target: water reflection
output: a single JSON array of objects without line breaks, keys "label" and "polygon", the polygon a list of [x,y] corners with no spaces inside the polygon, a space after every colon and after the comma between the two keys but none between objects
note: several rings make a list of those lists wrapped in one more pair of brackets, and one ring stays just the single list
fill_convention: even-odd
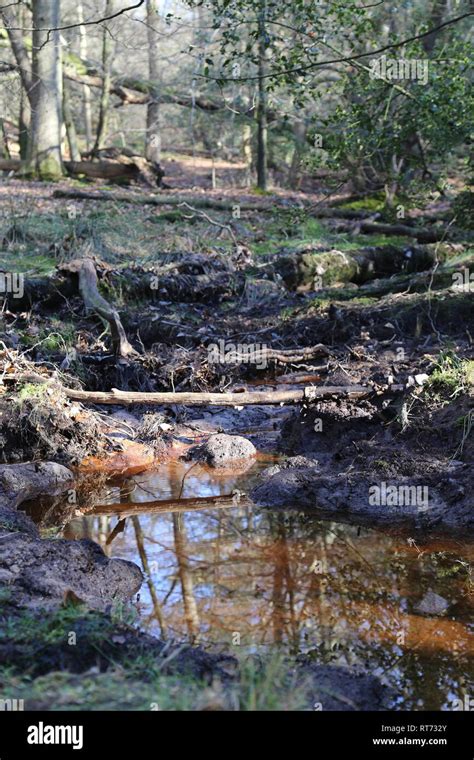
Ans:
[{"label": "water reflection", "polygon": [[[307,652],[317,661],[362,666],[394,686],[402,708],[441,709],[453,699],[472,693],[472,600],[469,571],[474,545],[449,539],[422,545],[403,537],[337,523],[320,521],[302,513],[260,510],[239,497],[238,490],[247,490],[259,466],[244,474],[220,474],[175,462],[110,487],[107,505],[69,523],[63,534],[68,538],[88,536],[101,543],[107,553],[135,561],[143,567],[146,578],[140,597],[141,624],[150,631],[174,638],[192,640],[217,648],[237,646],[250,650],[279,645],[294,653]],[[446,616],[422,615],[416,608],[428,590],[440,595],[451,604]],[[166,512],[144,504],[155,499],[167,499]],[[234,490],[234,499],[220,499]],[[204,505],[193,497],[208,497]]]}]

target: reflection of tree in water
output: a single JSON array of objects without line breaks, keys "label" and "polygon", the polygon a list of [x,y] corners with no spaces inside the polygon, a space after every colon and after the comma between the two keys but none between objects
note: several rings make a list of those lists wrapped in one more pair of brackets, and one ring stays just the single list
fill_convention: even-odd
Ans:
[{"label": "reflection of tree in water", "polygon": [[[467,670],[467,656],[472,657],[472,648],[463,619],[468,598],[460,598],[464,581],[456,576],[436,577],[432,561],[426,561],[422,568],[417,551],[403,539],[335,523],[319,522],[295,512],[272,512],[243,506],[182,514],[145,514],[135,518],[113,541],[113,554],[140,562],[147,576],[147,587],[142,588],[142,600],[149,608],[151,629],[158,623],[173,636],[229,644],[234,633],[239,633],[242,647],[287,646],[294,652],[304,651],[317,661],[360,665],[394,684],[406,708],[423,693],[423,705],[436,709],[446,702],[449,694],[458,694],[460,674]],[[456,602],[460,619],[422,617],[413,608],[429,588]],[[182,479],[169,474],[169,494],[176,499],[182,490]],[[205,488],[215,488],[211,477]],[[97,527],[91,529],[92,538],[97,536]],[[425,556],[430,557],[430,548],[425,548]]]}]

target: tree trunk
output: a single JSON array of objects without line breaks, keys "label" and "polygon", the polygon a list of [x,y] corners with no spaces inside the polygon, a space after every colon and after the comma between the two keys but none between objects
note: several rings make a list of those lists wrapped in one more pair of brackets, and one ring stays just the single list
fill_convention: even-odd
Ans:
[{"label": "tree trunk", "polygon": [[63,81],[63,112],[69,151],[71,161],[76,162],[81,162],[81,155],[78,143],[76,130],[72,114],[69,89],[65,81]]},{"label": "tree trunk", "polygon": [[[97,151],[104,147],[107,137],[109,114],[110,94],[112,67],[112,62],[115,49],[115,45],[106,24],[104,22],[103,27],[102,57],[103,79],[99,110],[99,117],[95,142],[93,152]],[[111,16],[116,11],[116,0],[106,0],[105,17]]]},{"label": "tree trunk", "polygon": [[[161,158],[160,110],[159,101],[152,94],[152,98],[147,106],[147,121],[145,151],[145,156],[150,162],[159,163]],[[156,4],[156,0],[147,0],[147,27],[148,49],[148,71],[150,82],[158,82],[160,77],[158,57],[158,34],[157,29],[159,21],[159,16]]]},{"label": "tree trunk", "polygon": [[[28,148],[31,125],[31,109],[28,94],[23,82],[20,98],[19,121],[19,144],[20,160],[26,160],[28,156]],[[22,27],[27,26],[25,8],[20,4],[18,11],[18,26]]]},{"label": "tree trunk", "polygon": [[60,34],[53,29],[59,26],[60,18],[60,0],[34,0],[33,9],[32,86],[30,92],[30,101],[32,112],[31,134],[27,172],[42,179],[52,180],[59,179],[63,174],[63,168],[61,154],[62,93],[61,57]]},{"label": "tree trunk", "polygon": [[3,141],[3,145],[0,149],[0,154],[8,159],[11,158],[10,150],[9,148],[8,139],[4,120],[0,115],[0,129]]},{"label": "tree trunk", "polygon": [[23,162],[27,160],[28,154],[29,137],[31,126],[31,110],[29,101],[26,93],[23,88],[20,97],[19,124],[19,146],[20,158]]},{"label": "tree trunk", "polygon": [[250,186],[252,178],[253,161],[252,150],[252,128],[250,124],[244,124],[242,134],[242,147],[243,157],[245,164],[245,185]]},{"label": "tree trunk", "polygon": [[301,174],[300,170],[302,157],[304,150],[306,138],[306,126],[304,121],[297,121],[293,129],[294,135],[295,145],[290,168],[288,174],[288,184],[291,189],[299,189],[301,181]]},{"label": "tree trunk", "polygon": [[[87,152],[91,150],[93,145],[92,126],[91,90],[88,84],[82,85],[83,99],[83,113],[85,138]],[[87,60],[88,54],[87,32],[86,28],[83,24],[84,19],[83,4],[79,1],[77,8],[77,14],[79,25],[79,54],[82,59]]]},{"label": "tree trunk", "polygon": [[259,52],[258,75],[258,97],[257,120],[258,125],[257,142],[257,184],[258,188],[264,191],[267,189],[267,161],[267,96],[265,75],[266,69],[266,30],[265,26],[266,6],[266,1],[263,0],[259,13],[259,19],[258,23],[259,31]]}]

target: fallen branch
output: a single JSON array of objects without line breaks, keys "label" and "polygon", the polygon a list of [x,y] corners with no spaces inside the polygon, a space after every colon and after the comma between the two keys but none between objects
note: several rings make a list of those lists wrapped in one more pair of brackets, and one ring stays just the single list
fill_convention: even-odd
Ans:
[{"label": "fallen branch", "polygon": [[144,502],[121,502],[96,505],[90,511],[84,512],[89,516],[119,515],[122,519],[143,512],[149,514],[197,511],[205,509],[230,508],[236,506],[247,507],[252,506],[252,502],[245,495],[235,494],[206,497],[195,497],[175,499],[155,500]]},{"label": "fallen branch", "polygon": [[369,386],[350,385],[346,386],[317,386],[296,390],[269,392],[251,392],[231,393],[199,392],[132,392],[113,389],[108,392],[75,390],[77,389],[61,388],[66,396],[72,400],[88,403],[120,405],[143,404],[204,406],[208,405],[217,406],[240,406],[265,404],[276,405],[299,402],[331,397],[341,397],[356,398],[366,396],[373,392],[373,388]]},{"label": "fallen branch", "polygon": [[[329,356],[329,349],[321,343],[311,347],[286,349],[273,349],[269,347],[264,347],[260,349],[249,350],[245,354],[245,361],[254,364],[262,366],[270,361],[274,361],[283,364],[288,364],[297,363],[314,358],[316,356]],[[243,361],[243,357],[239,350],[225,350],[225,354],[220,354],[218,345],[214,344],[215,346],[214,355],[217,362],[220,360],[225,362],[238,364]]]},{"label": "fallen branch", "polygon": [[193,213],[189,216],[184,214],[184,219],[190,220],[194,219],[196,215],[200,218],[204,218],[207,222],[214,226],[216,226],[222,231],[227,231],[231,238],[234,245],[237,245],[237,239],[233,230],[228,224],[223,224],[216,220],[213,220],[209,215],[184,201],[178,204],[178,208],[185,208]]}]

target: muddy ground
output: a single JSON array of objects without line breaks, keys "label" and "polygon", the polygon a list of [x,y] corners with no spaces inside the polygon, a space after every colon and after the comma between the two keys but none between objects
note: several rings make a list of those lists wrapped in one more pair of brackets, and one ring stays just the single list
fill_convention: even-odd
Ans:
[{"label": "muddy ground", "polygon": [[[421,541],[432,533],[472,535],[474,526],[472,495],[474,350],[474,315],[469,270],[474,252],[471,232],[455,229],[452,242],[422,244],[414,238],[361,235],[356,226],[345,234],[335,229],[334,221],[299,220],[298,198],[259,199],[261,209],[247,212],[231,226],[228,211],[210,210],[212,224],[198,212],[186,220],[176,209],[75,200],[73,219],[64,200],[53,198],[52,188],[19,185],[18,219],[3,218],[3,267],[24,273],[23,294],[7,293],[0,325],[0,445],[4,466],[0,473],[0,586],[1,614],[0,668],[12,667],[9,684],[21,692],[23,679],[109,673],[110,678],[147,684],[144,704],[151,701],[156,681],[186,674],[211,690],[203,698],[192,697],[202,710],[235,706],[234,691],[247,666],[197,648],[172,646],[137,632],[128,619],[143,578],[137,566],[107,558],[94,543],[43,538],[20,508],[25,499],[59,491],[48,509],[57,528],[91,508],[99,489],[112,475],[139,472],[167,458],[189,457],[230,468],[245,468],[258,452],[276,455],[279,461],[263,472],[250,497],[261,509],[281,507],[383,529],[398,526]],[[346,389],[328,398],[296,404],[218,407],[83,404],[69,399],[64,389],[151,391],[273,391],[325,386]],[[288,688],[305,691],[303,710],[323,701],[326,709],[387,709],[391,700],[374,677],[299,662],[284,664]],[[125,358],[115,356],[105,324],[85,307],[76,277],[66,263],[79,255],[93,256],[102,295],[117,309],[135,355]],[[45,468],[44,461],[67,467],[64,481]],[[65,643],[68,630],[77,633],[83,643],[77,649]],[[364,386],[364,398],[351,399],[350,386]],[[43,706],[45,697],[39,687],[32,706]],[[227,202],[253,203],[252,197],[226,198]],[[372,487],[385,489],[380,498],[369,499]],[[24,462],[33,462],[31,472],[15,472]],[[399,501],[399,491],[418,498]],[[352,693],[350,705],[336,695]],[[45,624],[36,624],[48,610]]]}]

